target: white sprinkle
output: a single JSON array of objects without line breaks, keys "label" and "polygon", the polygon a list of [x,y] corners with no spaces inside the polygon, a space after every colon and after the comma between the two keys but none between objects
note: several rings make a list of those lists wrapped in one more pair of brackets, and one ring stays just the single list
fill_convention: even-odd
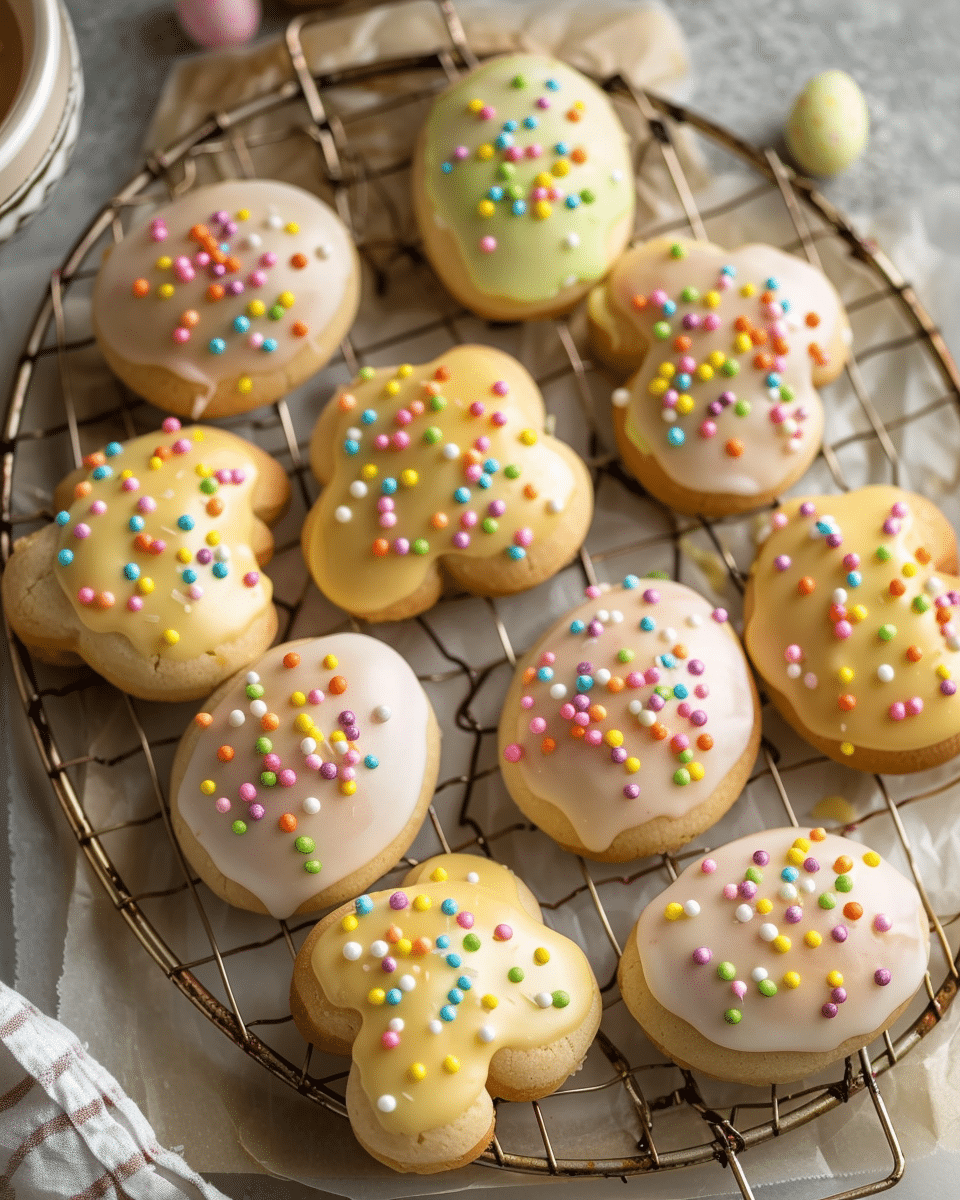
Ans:
[{"label": "white sprinkle", "polygon": [[578,276],[575,274],[571,274],[566,277],[563,281],[563,287],[571,287],[578,283]]},{"label": "white sprinkle", "polygon": [[602,668],[595,671],[594,672],[593,676],[596,682],[602,686],[608,682],[611,677],[611,673],[608,669]]},{"label": "white sprinkle", "polygon": [[275,212],[271,212],[266,221],[267,226],[273,229],[280,229],[283,225],[283,219]]},{"label": "white sprinkle", "polygon": [[737,922],[745,923],[752,919],[754,911],[750,905],[746,904],[742,904],[737,907],[734,914]]},{"label": "white sprinkle", "polygon": [[480,878],[477,872],[472,871],[468,873],[466,878],[468,883],[474,884],[478,884]]},{"label": "white sprinkle", "polygon": [[643,709],[639,715],[639,723],[646,727],[651,727],[656,723],[657,717],[655,713],[648,709]]},{"label": "white sprinkle", "polygon": [[787,901],[792,901],[796,899],[798,894],[795,886],[792,883],[786,882],[781,885],[778,894],[780,899]]},{"label": "white sprinkle", "polygon": [[300,750],[305,755],[313,754],[317,748],[317,743],[315,739],[311,737],[305,737],[300,744]]},{"label": "white sprinkle", "polygon": [[552,699],[559,700],[563,699],[567,694],[567,686],[561,683],[558,683],[551,686],[549,693]]},{"label": "white sprinkle", "polygon": [[925,585],[925,589],[930,595],[937,596],[943,591],[943,585],[941,580],[935,576],[931,576],[927,581]]},{"label": "white sprinkle", "polygon": [[804,684],[808,689],[813,690],[818,686],[818,677],[813,673],[809,673],[804,676],[803,681]]},{"label": "white sprinkle", "polygon": [[580,236],[575,232],[572,231],[567,234],[563,240],[563,244],[570,249],[576,249],[580,244]]},{"label": "white sprinkle", "polygon": [[398,983],[401,990],[405,992],[411,992],[416,986],[416,981],[412,975],[404,974],[399,979]]},{"label": "white sprinkle", "polygon": [[635,716],[641,713],[643,709],[643,705],[640,700],[634,699],[629,702],[628,707],[628,711]]},{"label": "white sprinkle", "polygon": [[877,669],[877,675],[879,680],[884,683],[889,683],[894,679],[895,675],[894,668],[889,664],[881,664]]},{"label": "white sprinkle", "polygon": [[305,813],[309,815],[316,815],[320,810],[321,804],[319,799],[312,796],[307,796],[302,803],[302,808]]},{"label": "white sprinkle", "polygon": [[610,621],[614,624],[618,624],[623,622],[624,616],[622,612],[618,610],[611,610],[610,617]]},{"label": "white sprinkle", "polygon": [[260,677],[258,673],[254,671],[247,672],[246,681],[248,685],[256,684],[260,682]]},{"label": "white sprinkle", "polygon": [[378,722],[383,723],[391,719],[392,711],[386,704],[380,704],[373,711],[373,718]]},{"label": "white sprinkle", "polygon": [[817,889],[817,885],[815,880],[809,877],[805,877],[800,881],[799,886],[800,890],[807,894],[813,894]]},{"label": "white sprinkle", "polygon": [[667,626],[660,630],[659,636],[661,641],[668,642],[675,642],[677,637],[676,631],[674,628]]},{"label": "white sprinkle", "polygon": [[623,170],[616,168],[611,171],[610,176],[611,182],[618,183],[623,179]]},{"label": "white sprinkle", "polygon": [[349,493],[354,499],[360,499],[365,497],[368,493],[368,486],[361,480],[355,480],[350,484]]},{"label": "white sprinkle", "polygon": [[459,457],[460,451],[459,447],[454,443],[448,443],[444,445],[442,452],[444,458],[451,461]]},{"label": "white sprinkle", "polygon": [[689,917],[695,917],[699,915],[701,910],[699,903],[691,899],[684,902],[683,907],[685,914]]},{"label": "white sprinkle", "polygon": [[[797,432],[799,427],[795,419],[789,418],[782,422],[779,428],[781,435],[785,437],[791,437]],[[810,536],[821,536],[817,530]]]},{"label": "white sprinkle", "polygon": [[552,994],[545,992],[538,992],[534,997],[535,1002],[540,1008],[545,1009],[552,1006]]},{"label": "white sprinkle", "polygon": [[661,417],[664,422],[669,423],[675,423],[678,419],[678,415],[675,409],[669,407],[661,409]]},{"label": "white sprinkle", "polygon": [[772,942],[778,935],[778,929],[773,923],[765,922],[759,927],[759,935],[763,941]]},{"label": "white sprinkle", "polygon": [[395,1111],[397,1104],[396,1098],[392,1095],[388,1094],[384,1094],[379,1097],[377,1101],[377,1107],[381,1112],[388,1113]]},{"label": "white sprinkle", "polygon": [[335,741],[331,741],[336,753],[342,756],[346,754],[350,747],[346,739],[338,739]]},{"label": "white sprinkle", "polygon": [[692,628],[697,628],[701,627],[703,623],[703,618],[698,614],[694,613],[689,615],[684,619],[687,625]]},{"label": "white sprinkle", "polygon": [[751,975],[752,980],[758,983],[768,978],[768,971],[762,967],[757,967],[752,970]]},{"label": "white sprinkle", "polygon": [[234,709],[229,715],[228,722],[232,727],[237,728],[241,727],[245,722],[246,718],[244,713],[238,709]]},{"label": "white sprinkle", "polygon": [[230,559],[231,553],[229,546],[221,544],[216,547],[214,553],[216,558],[220,561],[226,561]]},{"label": "white sprinkle", "polygon": [[347,438],[358,442],[362,440],[363,433],[358,427],[349,427],[346,433]]},{"label": "white sprinkle", "polygon": [[361,943],[350,941],[343,946],[343,956],[350,961],[355,961],[361,957],[363,950]]},{"label": "white sprinkle", "polygon": [[433,1034],[437,1035],[443,1032],[443,1022],[437,1019],[433,1019],[428,1024],[428,1030]]},{"label": "white sprinkle", "polygon": [[261,699],[257,699],[251,702],[250,707],[251,714],[255,717],[260,718],[264,716],[268,710],[265,702]]},{"label": "white sprinkle", "polygon": [[325,260],[330,258],[333,250],[329,244],[324,243],[316,248],[316,256]]},{"label": "white sprinkle", "polygon": [[610,620],[610,614],[608,610],[604,609],[599,609],[595,615],[597,620],[605,624]]},{"label": "white sprinkle", "polygon": [[347,524],[352,518],[352,511],[348,506],[343,505],[336,507],[334,515],[337,522]]},{"label": "white sprinkle", "polygon": [[845,605],[848,598],[848,594],[846,590],[842,588],[836,588],[833,593],[833,603],[839,605]]},{"label": "white sprinkle", "polygon": [[389,948],[388,943],[381,939],[376,939],[370,946],[370,954],[377,958],[382,958],[387,955]]},{"label": "white sprinkle", "polygon": [[394,1017],[388,1023],[388,1029],[389,1031],[398,1033],[403,1031],[405,1024],[404,1020],[398,1017]]},{"label": "white sprinkle", "polygon": [[794,679],[799,678],[802,672],[801,664],[795,663],[790,663],[785,670],[789,678]]},{"label": "white sprinkle", "polygon": [[960,649],[960,638],[955,634],[946,637],[946,643],[949,649],[954,651]]},{"label": "white sprinkle", "polygon": [[628,389],[624,388],[616,388],[612,394],[611,400],[614,407],[622,408],[628,405],[630,398],[630,393]]},{"label": "white sprinkle", "polygon": [[262,239],[260,235],[256,233],[251,233],[246,236],[246,245],[250,248],[254,249],[259,248],[262,244]]},{"label": "white sprinkle", "polygon": [[547,503],[547,510],[552,514],[558,514],[563,511],[563,503],[555,498],[551,498]]},{"label": "white sprinkle", "polygon": [[495,1031],[493,1027],[489,1025],[483,1025],[478,1030],[477,1036],[483,1043],[489,1043],[493,1041],[495,1037]]}]

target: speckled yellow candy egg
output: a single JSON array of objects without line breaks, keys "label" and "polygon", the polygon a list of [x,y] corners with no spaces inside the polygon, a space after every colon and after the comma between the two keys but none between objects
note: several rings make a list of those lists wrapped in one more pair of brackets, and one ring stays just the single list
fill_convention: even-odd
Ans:
[{"label": "speckled yellow candy egg", "polygon": [[842,70],[829,70],[810,79],[798,96],[786,125],[786,141],[793,158],[804,171],[817,176],[830,177],[849,167],[862,153],[867,143],[869,122],[866,101],[857,83]]}]

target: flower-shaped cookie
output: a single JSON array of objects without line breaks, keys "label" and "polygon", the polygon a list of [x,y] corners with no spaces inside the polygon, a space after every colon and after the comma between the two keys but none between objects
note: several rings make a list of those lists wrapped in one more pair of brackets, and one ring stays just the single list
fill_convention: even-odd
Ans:
[{"label": "flower-shaped cookie", "polygon": [[525,814],[566,849],[600,860],[621,861],[677,848],[720,819],[738,797],[753,767],[760,741],[759,703],[746,659],[725,613],[682,584],[630,576],[616,589],[587,588],[587,601],[555,624],[522,659],[504,703],[499,729],[501,768],[508,791]]},{"label": "flower-shaped cookie", "polygon": [[386,643],[363,635],[344,633],[275,646],[248,672],[239,674],[212,696],[181,741],[173,767],[171,786],[173,826],[187,858],[210,887],[229,903],[282,918],[330,906],[352,896],[393,867],[415,838],[430,802],[438,771],[440,733],[429,701],[408,663]]},{"label": "flower-shaped cookie", "polygon": [[167,418],[160,432],[109,445],[86,458],[84,468],[66,477],[54,496],[60,509],[53,524],[18,542],[2,578],[4,606],[15,632],[42,661],[73,664],[81,658],[121,690],[146,698],[176,701],[200,698],[265,651],[278,629],[270,581],[258,568],[272,553],[273,541],[266,523],[276,521],[288,505],[289,484],[283,469],[262,450],[223,430],[203,427],[182,428],[177,418]]},{"label": "flower-shaped cookie", "polygon": [[815,828],[802,837],[796,827],[763,831],[729,843],[692,864],[641,915],[620,962],[619,981],[625,1003],[653,1042],[675,1062],[724,1079],[760,1085],[793,1081],[815,1073],[873,1040],[901,1014],[924,978],[929,950],[928,922],[917,889],[880,855],[858,843]]},{"label": "flower-shaped cookie", "polygon": [[615,432],[625,465],[652,494],[680,511],[718,517],[768,504],[801,476],[819,451],[823,432],[823,410],[816,389],[835,379],[845,364],[850,330],[841,302],[828,278],[809,264],[769,246],[750,245],[731,252],[707,243],[662,237],[630,250],[620,259],[607,281],[591,293],[589,310],[592,345],[600,358],[619,371],[637,370],[626,386],[613,392]]},{"label": "flower-shaped cookie", "polygon": [[847,493],[790,500],[770,517],[769,533],[752,568],[745,598],[745,645],[780,714],[809,741],[838,762],[864,770],[903,773],[934,767],[960,753],[960,623],[957,619],[960,597],[955,534],[944,516],[929,500],[894,487],[872,486]]},{"label": "flower-shaped cookie", "polygon": [[357,379],[328,403],[310,441],[311,466],[325,489],[305,521],[302,540],[304,556],[318,587],[337,605],[368,620],[398,620],[429,608],[440,596],[443,584],[441,566],[460,586],[483,596],[525,591],[553,575],[575,555],[586,534],[592,512],[592,485],[585,465],[570,448],[543,432],[544,414],[541,396],[529,373],[511,356],[484,346],[458,346],[427,365],[380,369],[364,368]]},{"label": "flower-shaped cookie", "polygon": [[526,1101],[549,1094],[580,1066],[600,1022],[600,995],[586,956],[573,942],[543,926],[538,905],[526,887],[504,866],[468,855],[444,855],[427,861],[408,874],[399,888],[364,896],[330,914],[314,929],[296,957],[290,1008],[301,1034],[325,1050],[354,1056],[347,1086],[347,1108],[356,1138],[373,1156],[397,1170],[430,1173],[469,1163],[485,1149],[494,1134],[493,1096]]}]

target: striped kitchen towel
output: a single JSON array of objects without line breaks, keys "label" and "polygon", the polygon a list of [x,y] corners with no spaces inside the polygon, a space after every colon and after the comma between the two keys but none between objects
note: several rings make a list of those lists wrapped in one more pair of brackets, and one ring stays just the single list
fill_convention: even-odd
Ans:
[{"label": "striped kitchen towel", "polygon": [[160,1147],[148,1122],[112,1076],[86,1053],[75,1037],[64,1026],[47,1017],[5,984],[0,983],[0,1200],[50,1200],[69,1197],[73,1200],[97,1200],[101,1197],[136,1200],[226,1200],[222,1193],[204,1182],[177,1154]]}]

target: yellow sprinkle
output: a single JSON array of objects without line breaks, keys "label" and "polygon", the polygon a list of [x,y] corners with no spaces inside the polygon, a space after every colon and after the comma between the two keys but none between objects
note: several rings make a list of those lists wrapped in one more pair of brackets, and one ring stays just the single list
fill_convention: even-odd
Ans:
[{"label": "yellow sprinkle", "polygon": [[849,683],[854,679],[855,673],[851,667],[845,666],[838,671],[838,678],[843,683]]},{"label": "yellow sprinkle", "polygon": [[706,292],[703,299],[706,307],[714,309],[719,307],[721,300],[720,293],[714,290]]},{"label": "yellow sprinkle", "polygon": [[215,546],[220,543],[221,537],[218,531],[214,530],[208,533],[205,538],[206,543],[210,546]]},{"label": "yellow sprinkle", "polygon": [[486,198],[479,201],[477,208],[477,212],[480,217],[486,218],[490,218],[494,216],[496,211],[496,207],[494,202]]},{"label": "yellow sprinkle", "polygon": [[810,848],[810,843],[808,839],[801,837],[797,837],[792,844],[792,847],[804,852],[807,852]]},{"label": "yellow sprinkle", "polygon": [[946,680],[951,678],[951,669],[945,664],[941,664],[936,669],[936,675],[941,679]]},{"label": "yellow sprinkle", "polygon": [[310,728],[307,731],[308,736],[313,737],[318,743],[322,743],[324,740],[324,736],[321,730],[311,722]]},{"label": "yellow sprinkle", "polygon": [[340,793],[347,796],[355,794],[357,787],[356,781],[352,780],[345,780],[340,783],[339,788]]},{"label": "yellow sprinkle", "polygon": [[374,478],[378,475],[379,471],[378,467],[374,464],[368,463],[361,468],[361,477],[368,480]]},{"label": "yellow sprinkle", "polygon": [[908,577],[912,577],[916,575],[919,568],[914,562],[906,562],[902,568],[902,574]]},{"label": "yellow sprinkle", "polygon": [[868,866],[874,868],[880,864],[881,858],[875,851],[867,851],[862,857],[862,861]]},{"label": "yellow sprinkle", "polygon": [[708,357],[708,361],[716,370],[723,366],[726,361],[726,356],[721,350],[714,350]]},{"label": "yellow sprinkle", "polygon": [[286,232],[291,234],[295,234],[299,232],[299,224],[294,221],[289,221],[284,227]]},{"label": "yellow sprinkle", "polygon": [[262,316],[266,310],[265,305],[262,300],[256,299],[249,302],[247,306],[247,313],[251,316],[257,317]]},{"label": "yellow sprinkle", "polygon": [[801,981],[801,977],[796,971],[790,971],[785,974],[782,981],[787,988],[794,989],[799,988]]},{"label": "yellow sprinkle", "polygon": [[841,743],[840,748],[841,753],[847,756],[851,756],[855,753],[855,748],[853,744],[847,741]]},{"label": "yellow sprinkle", "polygon": [[216,790],[216,786],[215,781],[207,779],[201,782],[200,787],[201,792],[205,795],[212,795]]},{"label": "yellow sprinkle", "polygon": [[839,970],[831,970],[826,977],[827,984],[832,988],[834,988],[842,986],[844,982],[844,976]]},{"label": "yellow sprinkle", "polygon": [[494,148],[490,143],[485,143],[478,147],[476,154],[477,158],[483,161],[488,160],[493,157],[494,152]]},{"label": "yellow sprinkle", "polygon": [[550,952],[544,947],[538,947],[534,952],[533,956],[534,962],[538,965],[545,965],[550,959]]},{"label": "yellow sprinkle", "polygon": [[443,1068],[447,1073],[454,1074],[460,1070],[460,1061],[455,1055],[447,1055],[443,1060]]},{"label": "yellow sprinkle", "polygon": [[402,956],[410,956],[412,949],[412,941],[408,938],[401,938],[396,944],[397,952]]},{"label": "yellow sprinkle", "polygon": [[337,657],[332,654],[328,654],[324,657],[322,666],[326,669],[331,670],[336,668],[339,664]]},{"label": "yellow sprinkle", "polygon": [[683,906],[676,902],[669,902],[665,909],[664,914],[667,920],[674,921],[680,918],[683,914]]},{"label": "yellow sprinkle", "polygon": [[137,591],[144,595],[149,595],[154,591],[155,585],[151,577],[141,576],[137,583]]},{"label": "yellow sprinkle", "polygon": [[648,393],[655,396],[663,395],[668,389],[670,385],[668,379],[658,376],[653,379],[648,386]]},{"label": "yellow sprinkle", "polygon": [[157,289],[157,294],[160,298],[167,299],[172,297],[175,293],[174,285],[167,283],[160,285]]},{"label": "yellow sprinkle", "polygon": [[534,208],[534,215],[539,219],[544,220],[550,217],[552,213],[552,206],[547,200],[540,200],[535,203]]},{"label": "yellow sprinkle", "polygon": [[132,470],[128,469],[124,469],[120,474],[119,478],[122,481],[133,476]]},{"label": "yellow sprinkle", "polygon": [[415,896],[413,903],[414,909],[419,912],[424,912],[429,910],[432,906],[432,902],[429,896],[423,894]]},{"label": "yellow sprinkle", "polygon": [[688,772],[692,780],[698,781],[704,777],[705,769],[701,763],[695,761],[688,764],[687,767]]},{"label": "yellow sprinkle", "polygon": [[152,456],[149,461],[149,465],[152,470],[158,470],[162,468],[163,464],[163,460],[156,456]]},{"label": "yellow sprinkle", "polygon": [[205,437],[205,430],[198,428],[193,431],[193,439],[198,442],[203,441]]},{"label": "yellow sprinkle", "polygon": [[804,860],[804,852],[795,847],[788,851],[786,857],[789,864],[795,866],[801,866]]},{"label": "yellow sprinkle", "polygon": [[294,722],[294,726],[297,731],[305,735],[308,734],[312,725],[312,719],[309,714],[304,713],[298,715]]},{"label": "yellow sprinkle", "polygon": [[772,941],[772,947],[780,953],[787,953],[791,948],[792,943],[790,938],[784,935],[779,935]]},{"label": "yellow sprinkle", "polygon": [[342,918],[341,927],[345,932],[352,932],[357,928],[359,923],[356,915],[352,913],[349,913]]},{"label": "yellow sprinkle", "polygon": [[550,187],[553,181],[550,174],[547,172],[540,172],[535,178],[535,183],[541,187]]},{"label": "yellow sprinkle", "polygon": [[750,351],[752,347],[752,339],[745,333],[739,333],[734,341],[734,349],[739,353],[746,353]]},{"label": "yellow sprinkle", "polygon": [[386,995],[385,990],[381,988],[372,988],[367,996],[368,1002],[377,1006],[385,1004]]},{"label": "yellow sprinkle", "polygon": [[346,735],[342,730],[338,729],[333,731],[330,735],[331,742],[346,742]]},{"label": "yellow sprinkle", "polygon": [[423,1063],[415,1062],[408,1069],[408,1074],[412,1081],[421,1081],[427,1076],[426,1068]]},{"label": "yellow sprinkle", "polygon": [[295,301],[295,297],[293,293],[289,291],[283,291],[278,297],[278,301],[283,307],[288,309],[294,305]]},{"label": "yellow sprinkle", "polygon": [[676,410],[683,415],[689,414],[695,408],[695,403],[692,397],[688,394],[684,393],[679,396],[676,405]]},{"label": "yellow sprinkle", "polygon": [[621,731],[614,729],[607,732],[604,737],[604,741],[610,746],[614,748],[621,746],[624,740],[624,736]]},{"label": "yellow sprinkle", "polygon": [[253,386],[252,379],[247,376],[243,376],[238,380],[237,389],[241,394],[249,394],[251,391]]},{"label": "yellow sprinkle", "polygon": [[433,882],[443,882],[447,880],[448,874],[446,870],[443,867],[439,866],[435,868],[430,877]]},{"label": "yellow sprinkle", "polygon": [[180,635],[175,629],[167,629],[162,633],[162,638],[165,643],[171,646],[176,645],[180,640]]},{"label": "yellow sprinkle", "polygon": [[193,556],[190,550],[183,546],[180,550],[178,550],[176,556],[179,562],[184,563],[190,562]]},{"label": "yellow sprinkle", "polygon": [[641,766],[641,760],[635,757],[628,757],[624,764],[627,773],[632,774],[637,772]]},{"label": "yellow sprinkle", "polygon": [[156,261],[155,265],[157,269],[164,270],[168,270],[172,265],[172,259],[168,256],[163,255],[159,257]]},{"label": "yellow sprinkle", "polygon": [[696,369],[695,373],[700,380],[704,381],[708,381],[714,377],[714,369],[710,364],[705,362],[700,364]]},{"label": "yellow sprinkle", "polygon": [[822,938],[820,934],[813,930],[809,930],[804,936],[804,941],[806,945],[812,948],[815,948],[820,946],[822,942]]},{"label": "yellow sprinkle", "polygon": [[767,915],[772,909],[772,903],[768,898],[763,898],[756,903],[756,911],[761,915]]},{"label": "yellow sprinkle", "polygon": [[483,100],[474,98],[467,104],[467,111],[475,114],[480,112],[484,106]]},{"label": "yellow sprinkle", "polygon": [[302,707],[306,702],[306,695],[300,691],[294,691],[290,697],[290,704],[295,707]]},{"label": "yellow sprinkle", "polygon": [[570,164],[568,160],[560,157],[553,165],[551,169],[553,174],[558,177],[566,176],[570,170]]},{"label": "yellow sprinkle", "polygon": [[668,361],[664,361],[659,365],[658,372],[659,375],[667,379],[672,378],[676,371],[676,369],[674,365]]},{"label": "yellow sprinkle", "polygon": [[741,296],[749,298],[756,294],[756,287],[752,284],[745,284],[740,289]]},{"label": "yellow sprinkle", "polygon": [[235,216],[238,221],[245,221],[249,219],[250,215],[249,209],[242,208],[236,212]]},{"label": "yellow sprinkle", "polygon": [[394,396],[399,393],[401,385],[395,380],[389,380],[384,387],[384,393],[389,396]]},{"label": "yellow sprinkle", "polygon": [[413,365],[406,363],[400,365],[397,370],[398,377],[403,378],[408,378],[413,372]]},{"label": "yellow sprinkle", "polygon": [[537,435],[535,431],[531,429],[524,429],[519,435],[519,439],[523,445],[531,446],[537,443]]},{"label": "yellow sprinkle", "polygon": [[851,616],[855,622],[861,622],[869,615],[869,611],[863,604],[856,604],[850,611]]},{"label": "yellow sprinkle", "polygon": [[483,1007],[489,1010],[493,1010],[498,1006],[499,1002],[498,998],[492,994],[487,993],[480,999]]},{"label": "yellow sprinkle", "polygon": [[213,468],[207,464],[201,463],[195,467],[196,474],[202,478],[210,478],[213,474]]},{"label": "yellow sprinkle", "polygon": [[400,480],[403,485],[407,487],[414,487],[419,481],[419,476],[417,471],[411,468],[407,468],[402,471],[400,475]]}]

